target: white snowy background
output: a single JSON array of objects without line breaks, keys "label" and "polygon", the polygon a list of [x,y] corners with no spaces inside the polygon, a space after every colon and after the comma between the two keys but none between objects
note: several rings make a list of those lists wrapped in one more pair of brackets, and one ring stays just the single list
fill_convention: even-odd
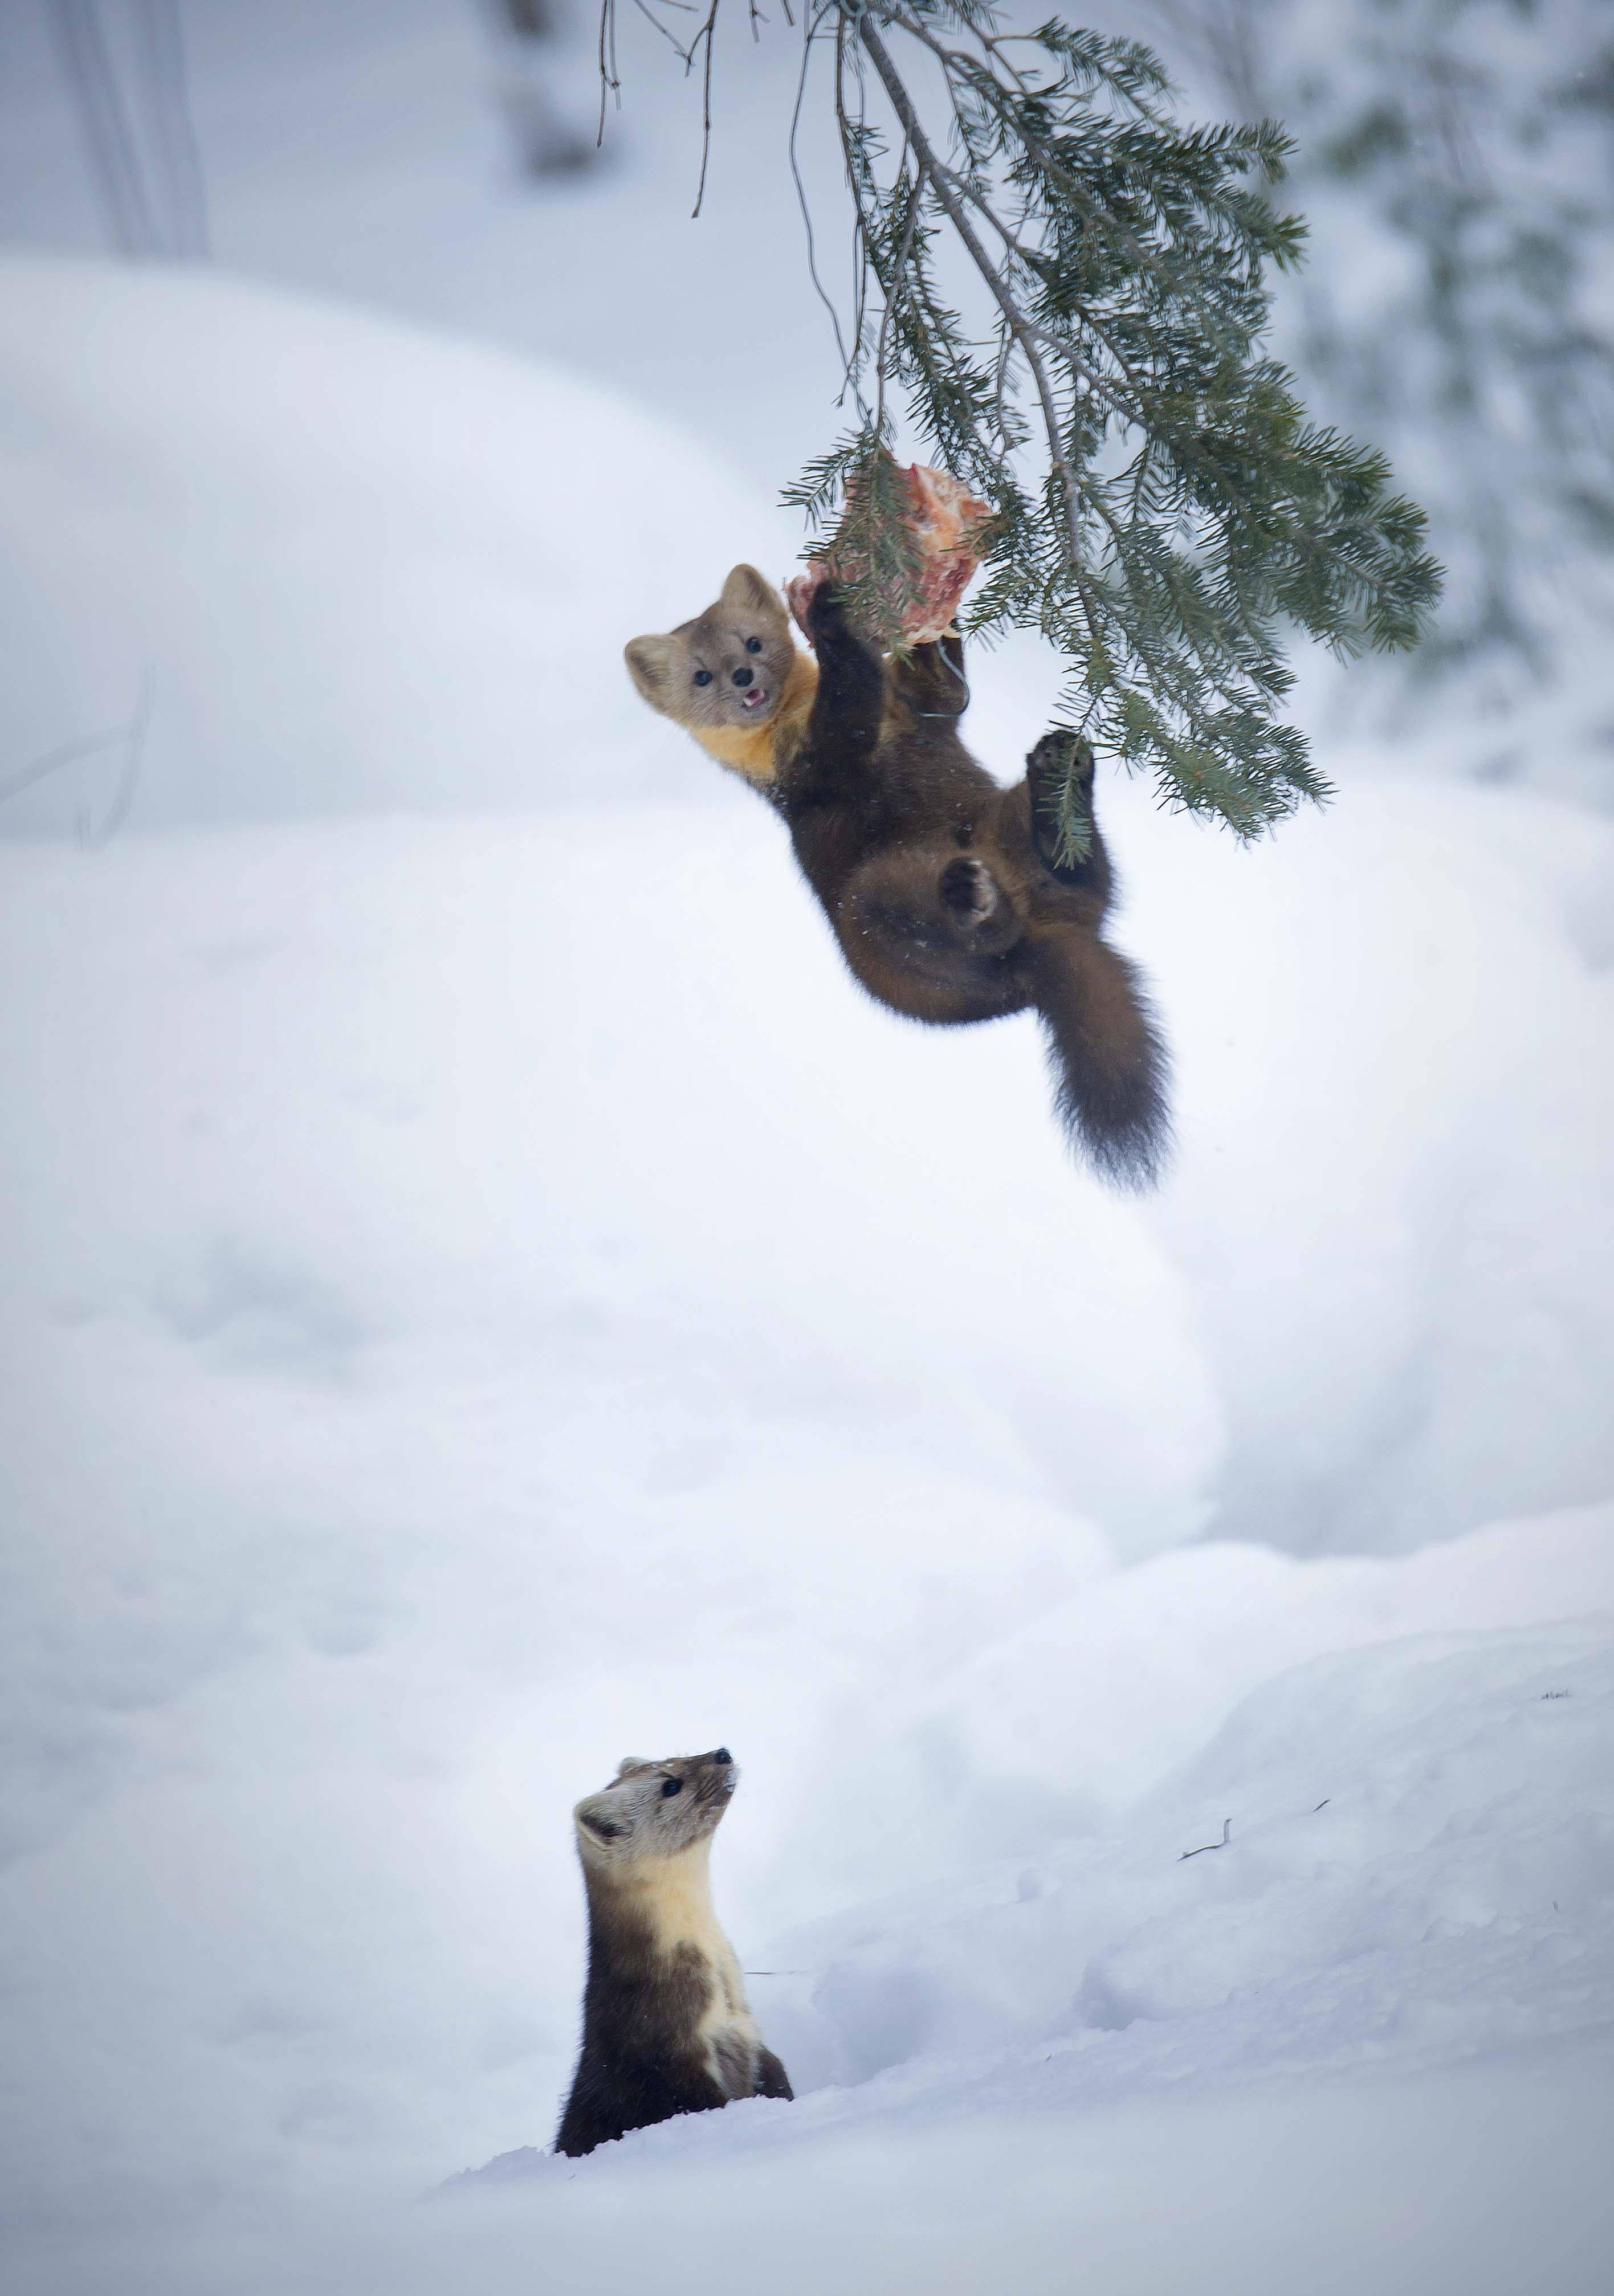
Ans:
[{"label": "white snowy background", "polygon": [[[145,736],[70,757],[0,807],[0,1893],[5,2284],[45,2296],[269,2296],[281,2291],[1092,2291],[1110,2296],[1602,2290],[1614,2237],[1614,1230],[1613,826],[1568,800],[1467,784],[1412,748],[1321,742],[1340,802],[1248,852],[1107,782],[1103,813],[1178,1062],[1179,1157],[1158,1199],[1109,1196],[1061,1152],[1031,1025],[925,1034],[860,998],[765,810],[635,701],[619,643],[693,610],[736,556],[782,573],[799,541],[773,490],[824,430],[828,324],[807,301],[777,136],[789,57],[732,109],[707,223],[687,226],[688,115],[651,86],[610,169],[533,200],[504,177],[475,18],[428,4],[340,10],[198,3],[186,12],[218,268],[102,263],[39,24],[4,11],[0,214],[19,246],[0,268],[1,781],[146,712]],[[665,2126],[574,2164],[544,2158],[574,2046],[584,1931],[567,1810],[620,1759],[722,1741],[746,1773],[715,1857],[719,1906],[799,2097]],[[1054,668],[1022,650],[979,665],[971,737],[1005,775],[1044,723]]]}]

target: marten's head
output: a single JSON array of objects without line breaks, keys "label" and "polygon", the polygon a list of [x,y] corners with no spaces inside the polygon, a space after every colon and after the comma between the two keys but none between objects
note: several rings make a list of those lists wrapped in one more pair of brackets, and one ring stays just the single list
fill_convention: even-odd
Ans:
[{"label": "marten's head", "polygon": [[610,1871],[676,1856],[709,1838],[722,1818],[738,1783],[739,1773],[726,1747],[707,1753],[656,1760],[626,1758],[610,1785],[580,1800],[573,1812],[579,1855],[586,1870]]},{"label": "marten's head", "polygon": [[733,569],[716,603],[668,635],[635,637],[625,649],[625,659],[638,692],[652,707],[693,732],[757,728],[769,722],[775,713],[797,655],[789,618],[779,595],[754,568],[742,564]]}]

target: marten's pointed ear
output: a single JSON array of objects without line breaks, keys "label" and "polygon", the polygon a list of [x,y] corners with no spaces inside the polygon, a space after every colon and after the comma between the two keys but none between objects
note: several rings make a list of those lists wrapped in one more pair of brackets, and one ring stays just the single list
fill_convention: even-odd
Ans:
[{"label": "marten's pointed ear", "polygon": [[586,1798],[576,1806],[573,1816],[579,1829],[602,1845],[619,1839],[632,1832],[631,1817],[622,1809],[619,1802],[608,1794],[602,1793]]},{"label": "marten's pointed ear", "polygon": [[635,638],[624,648],[624,659],[639,694],[654,708],[664,712],[672,662],[678,650],[676,640],[668,636],[647,636]]},{"label": "marten's pointed ear", "polygon": [[723,605],[770,615],[776,619],[782,619],[783,610],[777,592],[754,567],[741,562],[732,570],[724,585],[719,602]]}]

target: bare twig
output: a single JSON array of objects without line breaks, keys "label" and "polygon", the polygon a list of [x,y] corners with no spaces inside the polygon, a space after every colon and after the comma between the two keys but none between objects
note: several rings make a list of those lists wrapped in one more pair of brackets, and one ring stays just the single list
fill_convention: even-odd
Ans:
[{"label": "bare twig", "polygon": [[115,836],[128,815],[140,776],[154,694],[154,676],[149,666],[143,670],[135,711],[126,734],[127,749],[124,765],[111,802],[98,828],[85,830],[83,841],[93,849],[102,847]]},{"label": "bare twig", "polygon": [[1223,1834],[1220,1841],[1204,1845],[1180,1854],[1179,1862],[1184,1862],[1192,1857],[1228,1846],[1230,1839],[1231,1818],[1225,1821]]},{"label": "bare twig", "polygon": [[[664,24],[644,0],[632,0],[639,12],[673,48],[682,61],[687,65],[690,60],[689,53],[670,29]],[[662,4],[684,7],[685,0],[662,0]]]},{"label": "bare twig", "polygon": [[692,68],[694,52],[704,44],[702,93],[702,115],[703,126],[700,169],[696,199],[691,218],[698,218],[701,211],[707,179],[711,144],[711,93],[715,30],[722,0],[712,0],[708,14],[691,45],[687,68]]},{"label": "bare twig", "polygon": [[798,136],[811,59],[813,42],[825,17],[836,10],[839,0],[823,0],[816,12],[804,18],[802,64],[799,78],[789,141],[789,160],[806,234],[809,275],[815,291],[830,316],[843,373],[842,390],[851,377],[853,358],[847,351],[837,308],[823,286],[817,266],[815,240],[811,211],[800,170],[798,152]]},{"label": "bare twig", "polygon": [[[152,676],[149,668],[143,675],[140,693],[132,719],[116,727],[61,743],[0,780],[0,805],[56,772],[70,765],[127,744],[136,772],[150,712],[152,692]],[[127,812],[133,785],[127,763],[99,841],[117,827]]]},{"label": "bare twig", "polygon": [[602,145],[608,100],[614,94],[620,106],[620,83],[616,72],[615,53],[615,0],[602,0],[598,39],[598,68],[601,85],[600,107],[596,142],[596,149]]}]

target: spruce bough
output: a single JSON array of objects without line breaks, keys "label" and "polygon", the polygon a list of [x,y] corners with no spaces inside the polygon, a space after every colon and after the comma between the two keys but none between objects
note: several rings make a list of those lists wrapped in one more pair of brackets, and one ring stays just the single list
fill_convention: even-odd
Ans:
[{"label": "spruce bough", "polygon": [[[1166,72],[1147,47],[1049,20],[1029,34],[1007,34],[982,0],[821,0],[805,27],[808,48],[832,42],[834,107],[855,212],[858,291],[847,365],[856,425],[785,494],[864,565],[852,607],[890,645],[905,553],[890,405],[900,399],[929,455],[994,507],[979,545],[986,578],[963,619],[968,635],[1037,629],[1069,663],[1060,722],[1154,780],[1163,800],[1254,837],[1329,788],[1282,709],[1293,681],[1278,648],[1286,623],[1343,654],[1414,644],[1440,586],[1418,507],[1392,489],[1384,457],[1307,420],[1286,370],[1261,352],[1269,305],[1266,275],[1299,260],[1305,226],[1269,201],[1291,145],[1274,123],[1187,128],[1174,117]],[[1056,797],[1063,857],[1080,859],[1088,840],[1079,774]],[[976,310],[967,320],[938,283],[963,259]],[[702,29],[709,65],[717,0]]]}]

